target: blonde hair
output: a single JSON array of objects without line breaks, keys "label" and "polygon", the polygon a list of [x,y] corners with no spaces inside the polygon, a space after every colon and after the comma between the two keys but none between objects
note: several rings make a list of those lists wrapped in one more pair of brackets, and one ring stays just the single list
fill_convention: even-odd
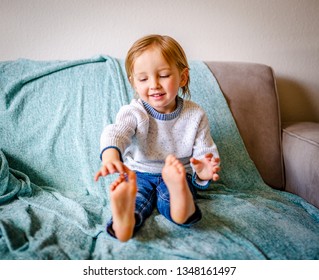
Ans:
[{"label": "blonde hair", "polygon": [[[133,73],[134,64],[137,57],[141,55],[143,51],[144,51],[152,46],[158,47],[166,61],[171,65],[175,65],[180,73],[186,68],[189,69],[189,67],[186,56],[184,51],[178,42],[174,39],[168,36],[164,36],[160,35],[152,34],[143,37],[136,41],[129,50],[126,57],[125,61],[125,65],[127,76],[130,81]],[[189,85],[190,79],[188,75],[188,80],[182,88],[182,96],[190,96]]]}]

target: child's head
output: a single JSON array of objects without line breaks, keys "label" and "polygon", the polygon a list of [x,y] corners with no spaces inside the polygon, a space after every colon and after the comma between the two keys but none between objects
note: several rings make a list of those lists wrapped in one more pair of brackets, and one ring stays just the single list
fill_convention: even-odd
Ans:
[{"label": "child's head", "polygon": [[[167,63],[171,65],[175,65],[180,73],[185,69],[189,69],[189,67],[186,56],[184,51],[178,42],[172,38],[168,36],[156,35],[149,35],[144,37],[143,37],[136,41],[129,50],[126,57],[125,64],[127,74],[128,78],[132,77],[135,59],[141,55],[145,50],[151,47],[155,47],[159,48],[161,52]],[[189,76],[188,81],[182,88],[182,92],[183,96],[190,95],[189,88]]]}]

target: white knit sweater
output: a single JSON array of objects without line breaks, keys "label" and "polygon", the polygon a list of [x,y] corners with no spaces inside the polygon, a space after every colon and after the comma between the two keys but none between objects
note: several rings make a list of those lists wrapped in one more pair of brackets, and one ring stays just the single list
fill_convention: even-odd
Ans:
[{"label": "white knit sweater", "polygon": [[100,141],[101,153],[108,148],[115,147],[119,150],[125,164],[131,169],[137,171],[151,173],[161,173],[165,159],[169,154],[173,154],[184,164],[187,173],[192,174],[193,170],[190,161],[191,156],[199,159],[203,158],[205,154],[212,153],[215,157],[219,157],[218,150],[211,136],[207,117],[203,109],[193,102],[177,97],[177,109],[169,114],[163,114],[159,113],[148,104],[139,99],[135,99],[128,105],[123,106],[117,114],[115,123],[106,126],[102,133]]}]

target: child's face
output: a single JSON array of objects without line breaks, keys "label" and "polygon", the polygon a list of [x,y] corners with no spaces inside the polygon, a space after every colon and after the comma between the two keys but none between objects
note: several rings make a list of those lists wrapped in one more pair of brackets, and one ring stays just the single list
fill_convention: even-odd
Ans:
[{"label": "child's face", "polygon": [[151,105],[158,112],[167,114],[173,112],[176,108],[176,98],[179,88],[185,85],[188,79],[188,69],[184,69],[181,74],[175,65],[171,65],[167,62],[158,48],[154,47],[145,50],[142,54],[135,59],[133,70],[133,74],[130,78],[134,88],[141,99]]}]

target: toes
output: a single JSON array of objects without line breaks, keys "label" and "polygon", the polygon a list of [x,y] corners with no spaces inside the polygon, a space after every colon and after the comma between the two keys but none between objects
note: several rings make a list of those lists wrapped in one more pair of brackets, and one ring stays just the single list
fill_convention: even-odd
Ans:
[{"label": "toes", "polygon": [[177,158],[173,155],[168,155],[166,158],[165,163],[169,165],[172,165],[173,163],[176,159]]},{"label": "toes", "polygon": [[120,174],[117,179],[110,184],[110,188],[112,191],[115,190],[116,187],[124,181],[125,181],[125,176],[122,174]]},{"label": "toes", "polygon": [[173,155],[169,155],[169,157],[168,155],[165,162],[167,166],[171,166],[171,167],[175,168],[175,171],[176,169],[178,173],[183,173],[185,169],[184,168],[183,164]]},{"label": "toes", "polygon": [[175,165],[179,173],[183,173],[184,171],[184,166],[179,162]]}]

